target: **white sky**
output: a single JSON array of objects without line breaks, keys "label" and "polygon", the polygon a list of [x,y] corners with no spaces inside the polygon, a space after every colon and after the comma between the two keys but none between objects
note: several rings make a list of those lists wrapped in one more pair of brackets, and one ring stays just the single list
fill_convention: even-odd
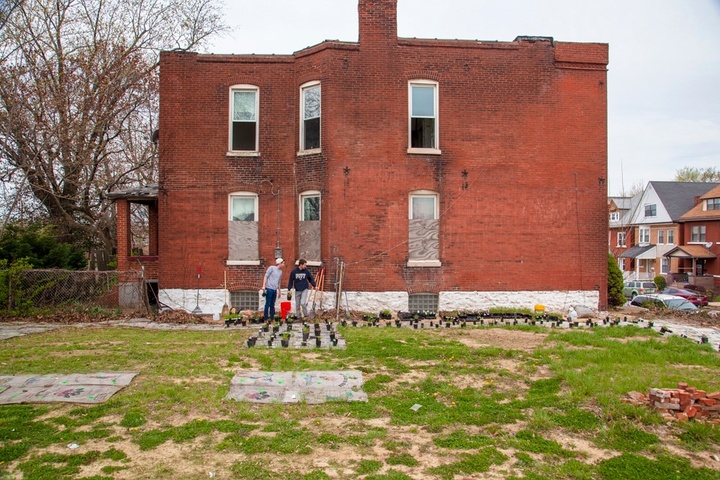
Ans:
[{"label": "white sky", "polygon": [[[672,180],[681,167],[720,167],[720,0],[606,0],[601,2],[582,0],[494,0],[398,0],[398,35],[404,37],[511,41],[519,35],[550,36],[559,41],[608,43],[610,54],[608,70],[608,194],[617,195],[650,181]],[[225,0],[231,33],[213,43],[209,51],[213,53],[265,53],[288,54],[329,39],[358,41],[357,0]]]}]

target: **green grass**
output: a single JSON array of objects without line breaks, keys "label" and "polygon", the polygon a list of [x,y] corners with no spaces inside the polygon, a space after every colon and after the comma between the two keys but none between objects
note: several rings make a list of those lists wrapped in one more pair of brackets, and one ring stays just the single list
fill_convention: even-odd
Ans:
[{"label": "green grass", "polygon": [[[703,467],[689,461],[720,453],[720,427],[694,422],[669,424],[648,408],[622,403],[621,395],[633,390],[646,392],[652,387],[672,387],[681,380],[708,391],[720,390],[720,353],[677,336],[662,340],[654,331],[630,327],[566,330],[519,326],[501,330],[510,336],[516,332],[548,336],[534,351],[514,350],[457,341],[460,337],[429,329],[340,328],[348,343],[347,350],[246,349],[245,340],[251,331],[231,330],[219,332],[163,331],[97,327],[81,329],[69,328],[1,341],[0,374],[90,373],[100,371],[139,371],[133,382],[104,404],[0,405],[0,478],[203,478],[212,470],[221,478],[282,479],[362,478],[367,479],[412,479],[416,475],[441,479],[481,476],[490,470],[507,478],[549,479],[720,478],[720,467],[710,459]],[[361,369],[369,402],[311,404],[252,404],[225,400],[234,371],[251,368],[271,371]],[[469,327],[456,334],[482,337],[490,327]],[[589,456],[582,445],[605,451],[602,455]],[[180,450],[183,454],[164,460],[163,451]],[[81,473],[90,467],[97,473],[94,477]],[[81,446],[76,451],[66,448],[72,442]]]}]

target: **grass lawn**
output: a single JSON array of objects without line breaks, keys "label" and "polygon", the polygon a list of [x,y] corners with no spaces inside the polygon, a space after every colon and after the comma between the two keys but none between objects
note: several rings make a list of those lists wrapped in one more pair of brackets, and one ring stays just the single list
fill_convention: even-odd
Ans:
[{"label": "grass lawn", "polygon": [[[0,479],[232,479],[481,479],[720,479],[720,427],[693,422],[669,424],[650,409],[621,402],[622,396],[632,390],[647,393],[651,387],[675,387],[681,380],[709,392],[720,390],[720,353],[681,337],[663,338],[654,331],[632,327],[562,330],[525,326],[457,329],[339,328],[348,343],[345,350],[246,348],[245,340],[254,330],[232,330],[212,332],[166,331],[102,327],[68,328],[0,341],[0,375],[86,373],[105,371],[139,371],[132,383],[105,403],[94,406],[58,404],[0,406]],[[234,373],[244,368],[272,371],[362,370],[369,402],[280,405],[264,405],[224,400]]]}]

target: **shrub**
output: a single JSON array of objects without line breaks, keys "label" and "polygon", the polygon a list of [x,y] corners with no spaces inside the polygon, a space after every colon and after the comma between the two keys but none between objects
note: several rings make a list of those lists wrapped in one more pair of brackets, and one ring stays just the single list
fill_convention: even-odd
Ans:
[{"label": "shrub", "polygon": [[14,225],[9,225],[0,238],[0,259],[6,259],[10,265],[24,258],[34,269],[48,269],[52,268],[76,270],[85,268],[86,264],[84,252],[73,245],[59,241],[52,227],[33,224],[28,226]]},{"label": "shrub", "polygon": [[667,286],[667,282],[665,277],[661,275],[656,275],[653,280],[656,285],[657,285],[658,289],[658,290],[662,290],[666,288]]},{"label": "shrub", "polygon": [[623,289],[623,280],[622,273],[615,259],[611,253],[608,253],[608,283],[607,287],[608,291],[608,306],[619,306],[624,304],[627,300],[622,291]]}]

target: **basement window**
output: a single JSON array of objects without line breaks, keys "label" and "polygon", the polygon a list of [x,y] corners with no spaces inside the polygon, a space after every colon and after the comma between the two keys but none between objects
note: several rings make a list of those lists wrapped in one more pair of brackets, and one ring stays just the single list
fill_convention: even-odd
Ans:
[{"label": "basement window", "polygon": [[437,312],[439,303],[439,295],[435,293],[419,293],[415,294],[409,294],[408,301],[408,312],[428,311]]},{"label": "basement window", "polygon": [[260,307],[260,304],[257,291],[234,291],[230,293],[230,305],[240,311],[248,310],[253,311],[258,311]]}]

